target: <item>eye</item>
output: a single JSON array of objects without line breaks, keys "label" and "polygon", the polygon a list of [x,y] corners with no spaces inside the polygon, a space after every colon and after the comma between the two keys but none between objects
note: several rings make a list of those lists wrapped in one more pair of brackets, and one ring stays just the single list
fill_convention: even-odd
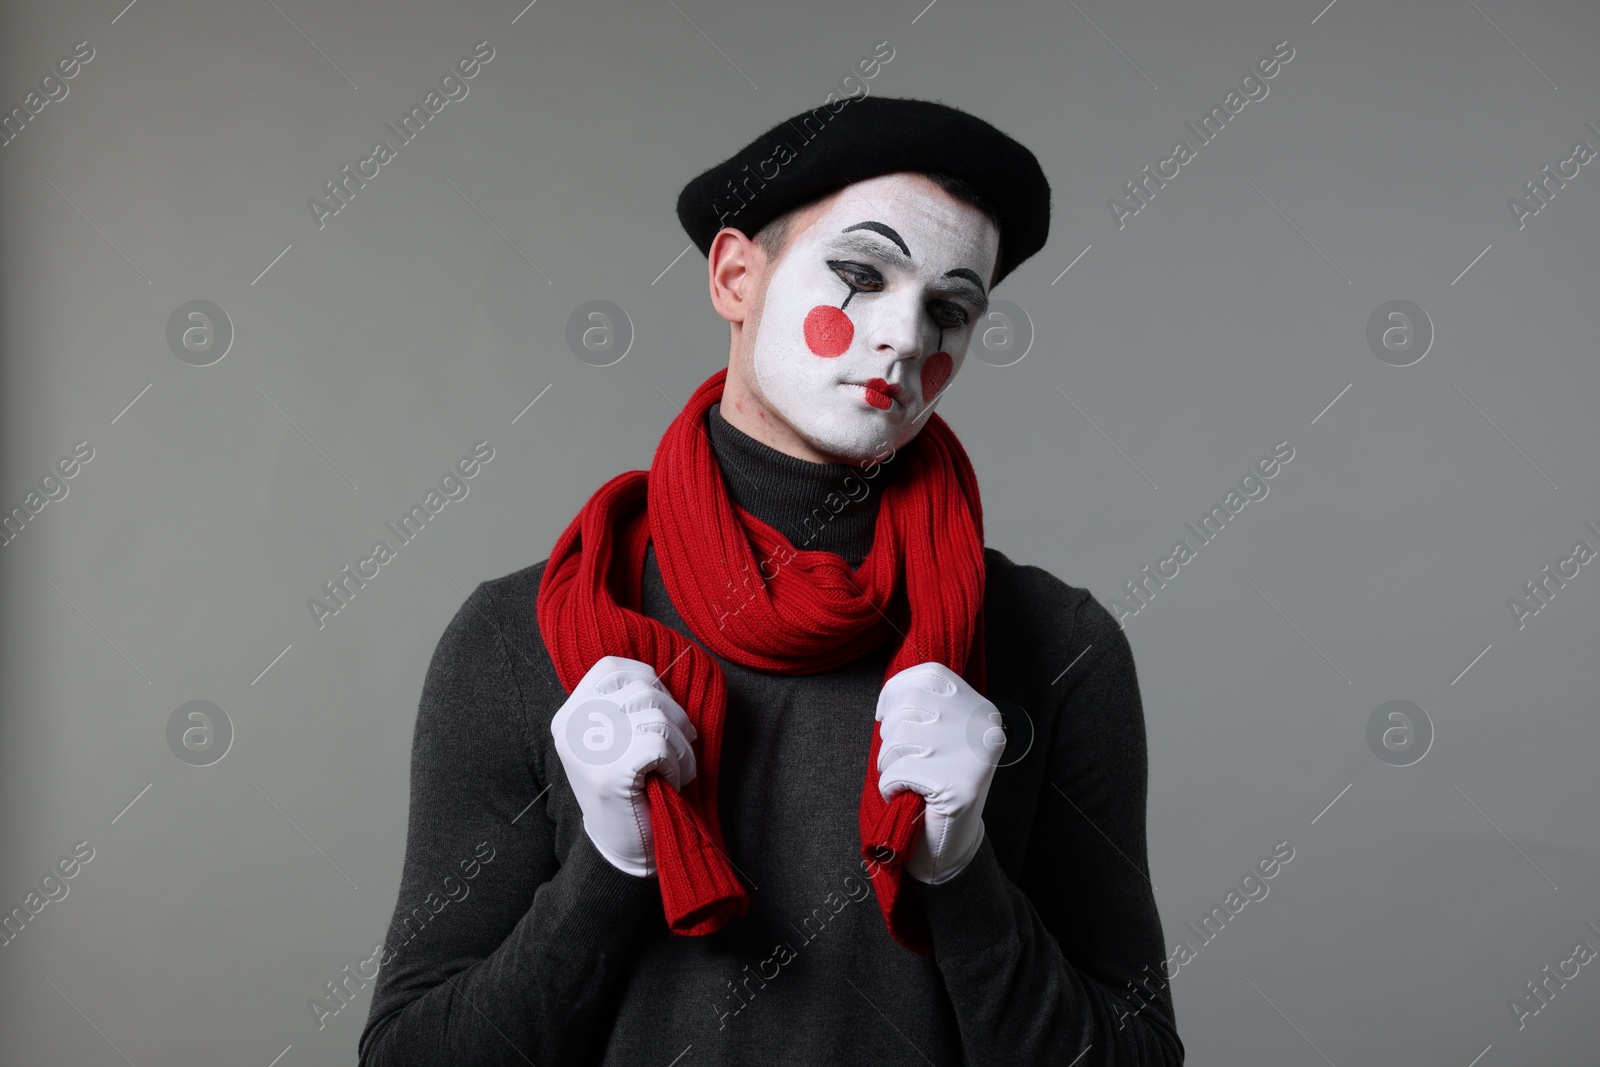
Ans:
[{"label": "eye", "polygon": [[874,292],[881,291],[884,283],[881,274],[872,267],[851,261],[829,260],[828,265],[835,273],[850,289],[852,295],[858,292]]},{"label": "eye", "polygon": [[946,300],[935,300],[929,304],[930,313],[938,325],[944,329],[957,329],[966,326],[970,318],[965,309],[953,302]]}]

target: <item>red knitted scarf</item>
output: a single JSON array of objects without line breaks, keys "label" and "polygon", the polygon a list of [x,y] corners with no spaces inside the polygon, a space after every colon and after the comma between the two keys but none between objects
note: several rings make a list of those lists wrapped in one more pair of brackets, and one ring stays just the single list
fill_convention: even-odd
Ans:
[{"label": "red knitted scarf", "polygon": [[[538,624],[563,686],[570,692],[598,658],[613,654],[649,662],[696,727],[697,777],[678,793],[654,773],[646,780],[660,889],[668,927],[679,935],[708,935],[748,910],[749,898],[727,856],[716,802],[727,684],[711,652],[751,669],[780,674],[813,674],[845,664],[893,639],[899,643],[884,676],[933,660],[959,673],[981,693],[985,688],[982,602],[985,584],[981,506],[975,474],[960,442],[937,413],[899,455],[905,467],[883,487],[870,554],[853,571],[837,552],[795,549],[779,531],[732,503],[702,422],[723,393],[726,368],[702,383],[662,436],[649,471],[627,471],[599,487],[557,541],[544,572],[537,600]],[[927,924],[904,885],[903,861],[916,840],[924,799],[908,791],[886,804],[877,789],[881,733],[873,728],[859,810],[862,850],[888,929],[902,945],[922,955],[932,953]],[[639,611],[646,544],[653,544],[666,590],[700,645]],[[731,595],[730,575],[763,577]]]}]

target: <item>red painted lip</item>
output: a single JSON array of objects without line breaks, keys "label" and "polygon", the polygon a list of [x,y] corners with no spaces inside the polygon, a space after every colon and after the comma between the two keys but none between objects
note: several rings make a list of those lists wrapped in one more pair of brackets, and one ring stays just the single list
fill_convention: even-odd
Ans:
[{"label": "red painted lip", "polygon": [[881,410],[889,410],[902,393],[902,388],[897,384],[891,384],[881,378],[873,378],[864,383],[856,383],[866,390],[866,398],[869,404]]}]

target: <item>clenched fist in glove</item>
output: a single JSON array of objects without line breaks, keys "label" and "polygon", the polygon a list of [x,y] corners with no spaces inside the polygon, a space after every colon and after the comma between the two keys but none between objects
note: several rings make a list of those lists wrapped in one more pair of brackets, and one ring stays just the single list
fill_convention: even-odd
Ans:
[{"label": "clenched fist in glove", "polygon": [[691,746],[698,733],[650,664],[623,657],[605,656],[592,666],[550,722],[554,744],[582,812],[585,831],[601,855],[617,868],[640,878],[656,875],[649,803],[644,784],[650,773],[660,773],[675,791],[696,777],[696,763]]},{"label": "clenched fist in glove", "polygon": [[922,831],[904,868],[916,881],[936,885],[954,878],[971,862],[983,840],[982,813],[993,776],[1006,743],[999,709],[946,665],[931,661],[899,671],[885,683],[877,704],[876,719],[882,723],[878,790],[886,802],[902,791],[911,790],[926,798]]}]

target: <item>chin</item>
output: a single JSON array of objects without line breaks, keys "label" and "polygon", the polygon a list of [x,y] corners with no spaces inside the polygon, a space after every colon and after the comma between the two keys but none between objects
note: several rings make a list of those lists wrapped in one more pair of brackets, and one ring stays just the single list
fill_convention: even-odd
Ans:
[{"label": "chin", "polygon": [[800,428],[802,436],[812,448],[841,462],[866,463],[887,458],[887,454],[902,448],[915,437],[921,425],[910,420],[889,416],[869,408],[861,412],[840,415],[821,423]]}]

